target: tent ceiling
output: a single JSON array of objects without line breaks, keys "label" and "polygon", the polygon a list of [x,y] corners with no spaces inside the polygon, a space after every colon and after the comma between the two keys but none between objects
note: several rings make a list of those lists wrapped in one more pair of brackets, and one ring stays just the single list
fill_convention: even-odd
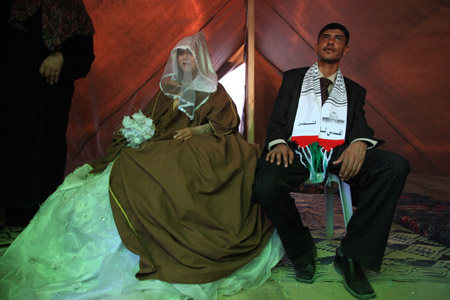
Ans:
[{"label": "tent ceiling", "polygon": [[[411,161],[412,173],[430,175],[450,175],[450,130],[449,103],[447,95],[450,65],[448,55],[450,48],[450,3],[443,0],[390,0],[370,1],[344,0],[338,2],[326,0],[255,0],[256,89],[255,94],[255,138],[258,143],[263,143],[265,126],[281,81],[282,72],[292,68],[310,65],[316,60],[314,49],[317,33],[324,24],[336,21],[347,26],[351,34],[349,55],[344,58],[341,67],[344,74],[367,88],[366,115],[377,136],[387,141],[385,148],[404,155]],[[192,0],[154,1],[148,0],[118,1],[84,0],[96,27],[95,44],[96,59],[87,78],[77,81],[69,126],[68,170],[103,154],[114,130],[118,127],[123,116],[141,107],[158,88],[158,82],[170,50],[178,40],[203,29],[206,35],[214,66],[221,76],[242,60],[245,31],[246,4],[244,0]]]}]

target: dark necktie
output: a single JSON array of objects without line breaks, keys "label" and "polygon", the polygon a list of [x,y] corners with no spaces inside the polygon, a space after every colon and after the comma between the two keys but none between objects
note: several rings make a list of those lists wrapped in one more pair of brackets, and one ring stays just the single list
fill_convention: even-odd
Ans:
[{"label": "dark necktie", "polygon": [[322,105],[324,104],[327,99],[329,94],[328,93],[328,88],[331,83],[332,82],[328,79],[324,77],[321,77],[320,79],[321,93],[322,101]]}]

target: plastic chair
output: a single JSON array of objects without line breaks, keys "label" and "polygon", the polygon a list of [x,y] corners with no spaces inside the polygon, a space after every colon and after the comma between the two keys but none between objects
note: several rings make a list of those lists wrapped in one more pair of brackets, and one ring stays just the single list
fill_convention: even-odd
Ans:
[{"label": "plastic chair", "polygon": [[324,191],[326,204],[326,232],[327,236],[332,237],[334,236],[334,188],[333,182],[335,182],[338,186],[341,203],[345,226],[347,229],[347,225],[353,213],[350,186],[346,183],[340,180],[340,179],[336,174],[329,173],[326,183],[324,187]]},{"label": "plastic chair", "polygon": [[[330,237],[334,237],[334,191],[335,187],[333,183],[334,183],[338,186],[345,226],[347,229],[347,225],[353,213],[350,186],[346,183],[340,180],[340,179],[336,174],[329,173],[325,183],[324,187],[326,214],[326,235]],[[304,183],[315,184],[320,184],[323,180],[325,176],[324,173],[318,173],[315,177],[309,179]]]}]

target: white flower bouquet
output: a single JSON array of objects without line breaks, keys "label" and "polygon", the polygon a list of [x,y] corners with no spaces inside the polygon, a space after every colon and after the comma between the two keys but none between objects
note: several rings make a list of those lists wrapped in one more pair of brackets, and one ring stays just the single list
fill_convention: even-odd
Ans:
[{"label": "white flower bouquet", "polygon": [[121,129],[121,132],[128,142],[128,145],[136,149],[144,142],[148,141],[153,137],[155,130],[155,126],[152,119],[146,116],[139,109],[139,113],[135,113],[131,116],[125,116],[122,123],[124,128]]}]

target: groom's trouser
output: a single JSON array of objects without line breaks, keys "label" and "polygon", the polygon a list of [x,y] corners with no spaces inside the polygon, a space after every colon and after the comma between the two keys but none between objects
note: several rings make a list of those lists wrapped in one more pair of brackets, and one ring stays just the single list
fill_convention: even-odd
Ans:
[{"label": "groom's trouser", "polygon": [[[341,243],[341,249],[346,256],[355,260],[368,269],[379,271],[382,261],[396,204],[401,193],[409,170],[409,164],[407,160],[398,155],[378,149],[369,149],[367,153],[361,170],[358,175],[348,181],[352,189],[352,193],[356,195],[358,200],[356,209],[347,226],[347,232]],[[296,155],[293,164],[285,168],[283,163],[279,165],[265,161],[267,152],[265,150],[257,164],[255,180],[253,186],[253,201],[259,203],[263,211],[272,221],[278,232],[286,253],[289,258],[295,266],[302,267],[311,259],[313,244],[313,239],[308,228],[304,226],[294,200],[289,194],[309,177],[309,170],[303,166]],[[338,174],[340,165],[335,166],[330,163],[328,171]]]}]

